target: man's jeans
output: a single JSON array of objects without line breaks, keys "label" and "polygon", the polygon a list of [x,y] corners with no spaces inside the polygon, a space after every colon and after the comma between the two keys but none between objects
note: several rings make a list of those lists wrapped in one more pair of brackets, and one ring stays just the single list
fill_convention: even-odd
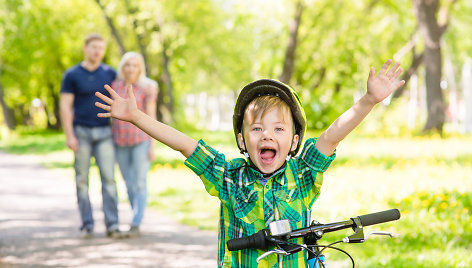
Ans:
[{"label": "man's jeans", "polygon": [[148,154],[150,143],[150,141],[147,141],[131,146],[115,146],[116,154],[116,158],[118,163],[124,180],[126,184],[129,199],[133,212],[133,217],[131,226],[135,227],[139,227],[142,221],[147,201],[147,183],[146,179],[150,164]]},{"label": "man's jeans", "polygon": [[118,223],[117,192],[116,183],[114,179],[114,148],[110,126],[102,127],[88,127],[75,125],[74,132],[79,144],[78,150],[75,154],[75,161],[74,165],[76,174],[76,181],[78,204],[82,222],[81,229],[89,229],[93,230],[94,226],[91,203],[89,197],[89,172],[91,157],[94,157],[100,173],[102,188],[102,200],[106,229],[110,231],[118,229]]}]

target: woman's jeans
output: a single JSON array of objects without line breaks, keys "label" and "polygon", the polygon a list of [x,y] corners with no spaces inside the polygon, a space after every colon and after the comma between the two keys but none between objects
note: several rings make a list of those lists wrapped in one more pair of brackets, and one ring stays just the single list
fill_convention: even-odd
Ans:
[{"label": "woman's jeans", "polygon": [[148,153],[150,144],[150,140],[131,146],[115,146],[116,154],[116,158],[120,168],[122,176],[125,181],[129,199],[133,212],[133,218],[131,224],[132,227],[139,227],[141,223],[147,203],[147,174],[150,167],[150,163]]},{"label": "woman's jeans", "polygon": [[114,179],[114,166],[115,162],[114,155],[114,148],[110,126],[98,127],[90,127],[75,125],[74,132],[79,144],[78,150],[75,154],[75,161],[74,166],[76,174],[76,183],[78,204],[82,222],[81,230],[86,229],[93,230],[94,226],[94,222],[91,203],[89,197],[89,172],[91,157],[93,156],[99,169],[102,188],[102,202],[106,228],[108,232],[119,228],[118,222],[117,193],[116,183]]}]

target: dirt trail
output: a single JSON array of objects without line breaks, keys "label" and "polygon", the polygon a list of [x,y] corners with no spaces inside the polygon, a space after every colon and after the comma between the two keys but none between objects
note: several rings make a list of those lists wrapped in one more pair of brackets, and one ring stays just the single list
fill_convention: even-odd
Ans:
[{"label": "dirt trail", "polygon": [[[148,208],[141,228],[142,236],[138,238],[114,240],[106,237],[101,208],[101,195],[92,194],[92,203],[94,207],[95,229],[95,237],[91,239],[82,239],[78,231],[79,220],[73,179],[56,170],[49,170],[37,164],[35,160],[25,156],[10,155],[0,152],[0,267],[165,267],[216,267],[217,237],[216,232],[206,232],[178,224]],[[123,203],[119,205],[120,213],[120,221],[123,230],[131,217],[128,203]]]}]

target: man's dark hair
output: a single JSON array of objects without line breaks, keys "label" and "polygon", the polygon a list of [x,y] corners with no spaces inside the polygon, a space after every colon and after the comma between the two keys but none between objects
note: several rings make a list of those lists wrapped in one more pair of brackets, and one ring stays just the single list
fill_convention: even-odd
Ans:
[{"label": "man's dark hair", "polygon": [[97,40],[104,41],[104,37],[103,39],[102,35],[96,33],[92,33],[90,34],[85,38],[84,43],[86,45],[87,45],[91,42]]}]

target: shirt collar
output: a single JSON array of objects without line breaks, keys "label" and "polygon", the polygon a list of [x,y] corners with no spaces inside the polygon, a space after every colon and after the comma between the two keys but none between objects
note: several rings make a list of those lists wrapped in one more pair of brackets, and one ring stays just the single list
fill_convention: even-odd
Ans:
[{"label": "shirt collar", "polygon": [[[248,171],[248,175],[244,183],[246,187],[251,184],[255,182],[257,180],[261,178],[263,178],[263,174],[259,171],[250,165],[246,165],[245,167]],[[285,163],[280,169],[275,172],[269,177],[266,179],[274,178],[272,179],[281,185],[285,185],[285,176],[284,175],[287,168],[288,163],[286,161]]]}]

